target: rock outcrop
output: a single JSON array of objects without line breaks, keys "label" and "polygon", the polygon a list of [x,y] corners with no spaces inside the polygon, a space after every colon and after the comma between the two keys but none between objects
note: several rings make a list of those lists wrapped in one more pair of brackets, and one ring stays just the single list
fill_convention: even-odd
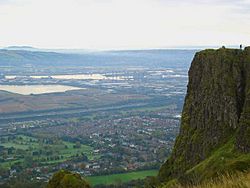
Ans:
[{"label": "rock outcrop", "polygon": [[189,71],[189,81],[181,121],[181,127],[179,135],[176,140],[172,153],[170,157],[161,168],[159,174],[159,178],[162,182],[180,178],[193,168],[212,155],[214,151],[230,141],[233,143],[233,149],[237,152],[247,154],[250,150],[250,48],[248,47],[243,50],[237,49],[229,49],[223,48],[216,50],[205,50],[197,53],[194,58]]}]

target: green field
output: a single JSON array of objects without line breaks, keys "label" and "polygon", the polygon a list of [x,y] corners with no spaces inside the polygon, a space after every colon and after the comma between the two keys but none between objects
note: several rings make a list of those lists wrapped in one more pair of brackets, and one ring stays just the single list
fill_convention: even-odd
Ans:
[{"label": "green field", "polygon": [[[0,142],[0,146],[4,146],[4,148],[14,148],[13,153],[6,154],[5,158],[10,158],[12,159],[1,163],[0,165],[7,168],[11,167],[14,163],[18,162],[22,162],[24,161],[23,153],[27,157],[32,157],[33,161],[38,161],[45,164],[51,164],[66,161],[83,154],[87,156],[89,160],[99,157],[93,154],[93,149],[91,146],[85,145],[79,143],[79,148],[74,147],[76,143],[67,142],[60,140],[55,139],[54,143],[42,143],[39,139],[29,136],[19,135],[4,142]],[[40,153],[34,156],[34,152]],[[9,138],[5,137],[6,141]],[[49,160],[46,159],[49,158]]]},{"label": "green field", "polygon": [[145,170],[143,171],[139,171],[126,173],[118,174],[109,175],[99,176],[93,176],[85,178],[90,182],[90,184],[94,186],[94,185],[103,184],[115,184],[123,182],[128,182],[132,180],[143,179],[147,177],[148,176],[156,176],[158,172],[158,170]]}]

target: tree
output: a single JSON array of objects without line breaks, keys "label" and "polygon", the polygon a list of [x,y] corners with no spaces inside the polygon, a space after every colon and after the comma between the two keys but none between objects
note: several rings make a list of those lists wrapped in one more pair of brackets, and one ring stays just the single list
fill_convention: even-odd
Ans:
[{"label": "tree", "polygon": [[9,170],[2,167],[0,167],[0,176],[5,178],[9,177]]},{"label": "tree", "polygon": [[84,170],[86,168],[86,164],[85,163],[81,163],[80,166],[80,168]]},{"label": "tree", "polygon": [[78,140],[75,145],[72,147],[77,148],[81,148],[81,144]]},{"label": "tree", "polygon": [[90,187],[89,183],[82,178],[79,174],[70,172],[71,171],[64,170],[60,170],[60,171],[54,174],[52,178],[48,183],[46,188],[90,188]]}]

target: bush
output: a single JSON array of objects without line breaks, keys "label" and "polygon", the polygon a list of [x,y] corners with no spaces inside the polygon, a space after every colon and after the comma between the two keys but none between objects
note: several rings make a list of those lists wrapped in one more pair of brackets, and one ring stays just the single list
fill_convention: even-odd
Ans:
[{"label": "bush", "polygon": [[75,173],[71,173],[70,171],[64,170],[60,170],[60,171],[54,174],[52,178],[48,183],[47,188],[90,188],[90,187],[89,183],[84,180],[79,174]]}]

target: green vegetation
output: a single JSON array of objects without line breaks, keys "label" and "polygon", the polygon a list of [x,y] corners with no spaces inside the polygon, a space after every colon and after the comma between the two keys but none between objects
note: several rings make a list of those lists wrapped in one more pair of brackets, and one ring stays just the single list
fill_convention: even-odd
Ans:
[{"label": "green vegetation", "polygon": [[6,183],[1,184],[1,188],[43,188],[47,185],[45,184],[47,183],[36,180],[33,180],[33,181],[21,178],[16,178],[18,179],[12,179]]},{"label": "green vegetation", "polygon": [[38,162],[42,164],[50,164],[62,162],[84,156],[87,159],[91,160],[100,156],[93,154],[93,148],[89,146],[78,143],[67,142],[56,138],[50,139],[52,138],[37,138],[21,135],[16,136],[2,137],[0,142],[0,146],[2,146],[1,151],[0,149],[1,154],[0,158],[1,162],[0,166],[7,168],[9,168],[13,165],[22,162],[25,166],[27,160],[27,163]]},{"label": "green vegetation", "polygon": [[197,53],[192,63],[189,73],[189,80],[188,89],[182,114],[180,133],[176,140],[172,154],[167,161],[161,168],[158,177],[165,187],[171,187],[179,185],[200,184],[209,179],[228,173],[244,172],[250,170],[250,140],[249,134],[250,130],[249,111],[250,107],[249,88],[250,88],[249,81],[250,66],[249,62],[250,54],[250,50],[230,49],[222,48],[217,50],[206,50]]},{"label": "green vegetation", "polygon": [[240,173],[230,174],[228,173],[223,175],[219,175],[217,178],[204,181],[203,183],[195,185],[187,185],[183,186],[177,182],[175,181],[170,182],[169,184],[162,187],[163,188],[246,188],[250,187],[250,174],[249,172],[247,173]]},{"label": "green vegetation", "polygon": [[60,170],[60,171],[54,174],[52,178],[49,182],[46,188],[90,188],[90,185],[78,174],[69,172],[69,171],[64,170]]},{"label": "green vegetation", "polygon": [[194,167],[186,172],[184,176],[180,180],[180,181],[187,182],[195,182],[195,183],[204,181],[208,178],[213,178],[217,176],[220,174],[230,173],[234,173],[238,171],[244,171],[249,169],[250,167],[250,154],[248,153],[249,154],[240,153],[239,151],[235,150],[234,143],[234,139],[233,139],[229,141],[229,142],[213,152],[212,155]]},{"label": "green vegetation", "polygon": [[114,184],[128,182],[132,180],[143,179],[147,177],[148,176],[156,176],[158,172],[157,170],[147,170],[143,171],[139,171],[126,173],[118,174],[109,175],[99,176],[94,176],[85,178],[90,182],[90,184],[94,186],[94,185],[103,184],[107,185],[108,184]]}]

